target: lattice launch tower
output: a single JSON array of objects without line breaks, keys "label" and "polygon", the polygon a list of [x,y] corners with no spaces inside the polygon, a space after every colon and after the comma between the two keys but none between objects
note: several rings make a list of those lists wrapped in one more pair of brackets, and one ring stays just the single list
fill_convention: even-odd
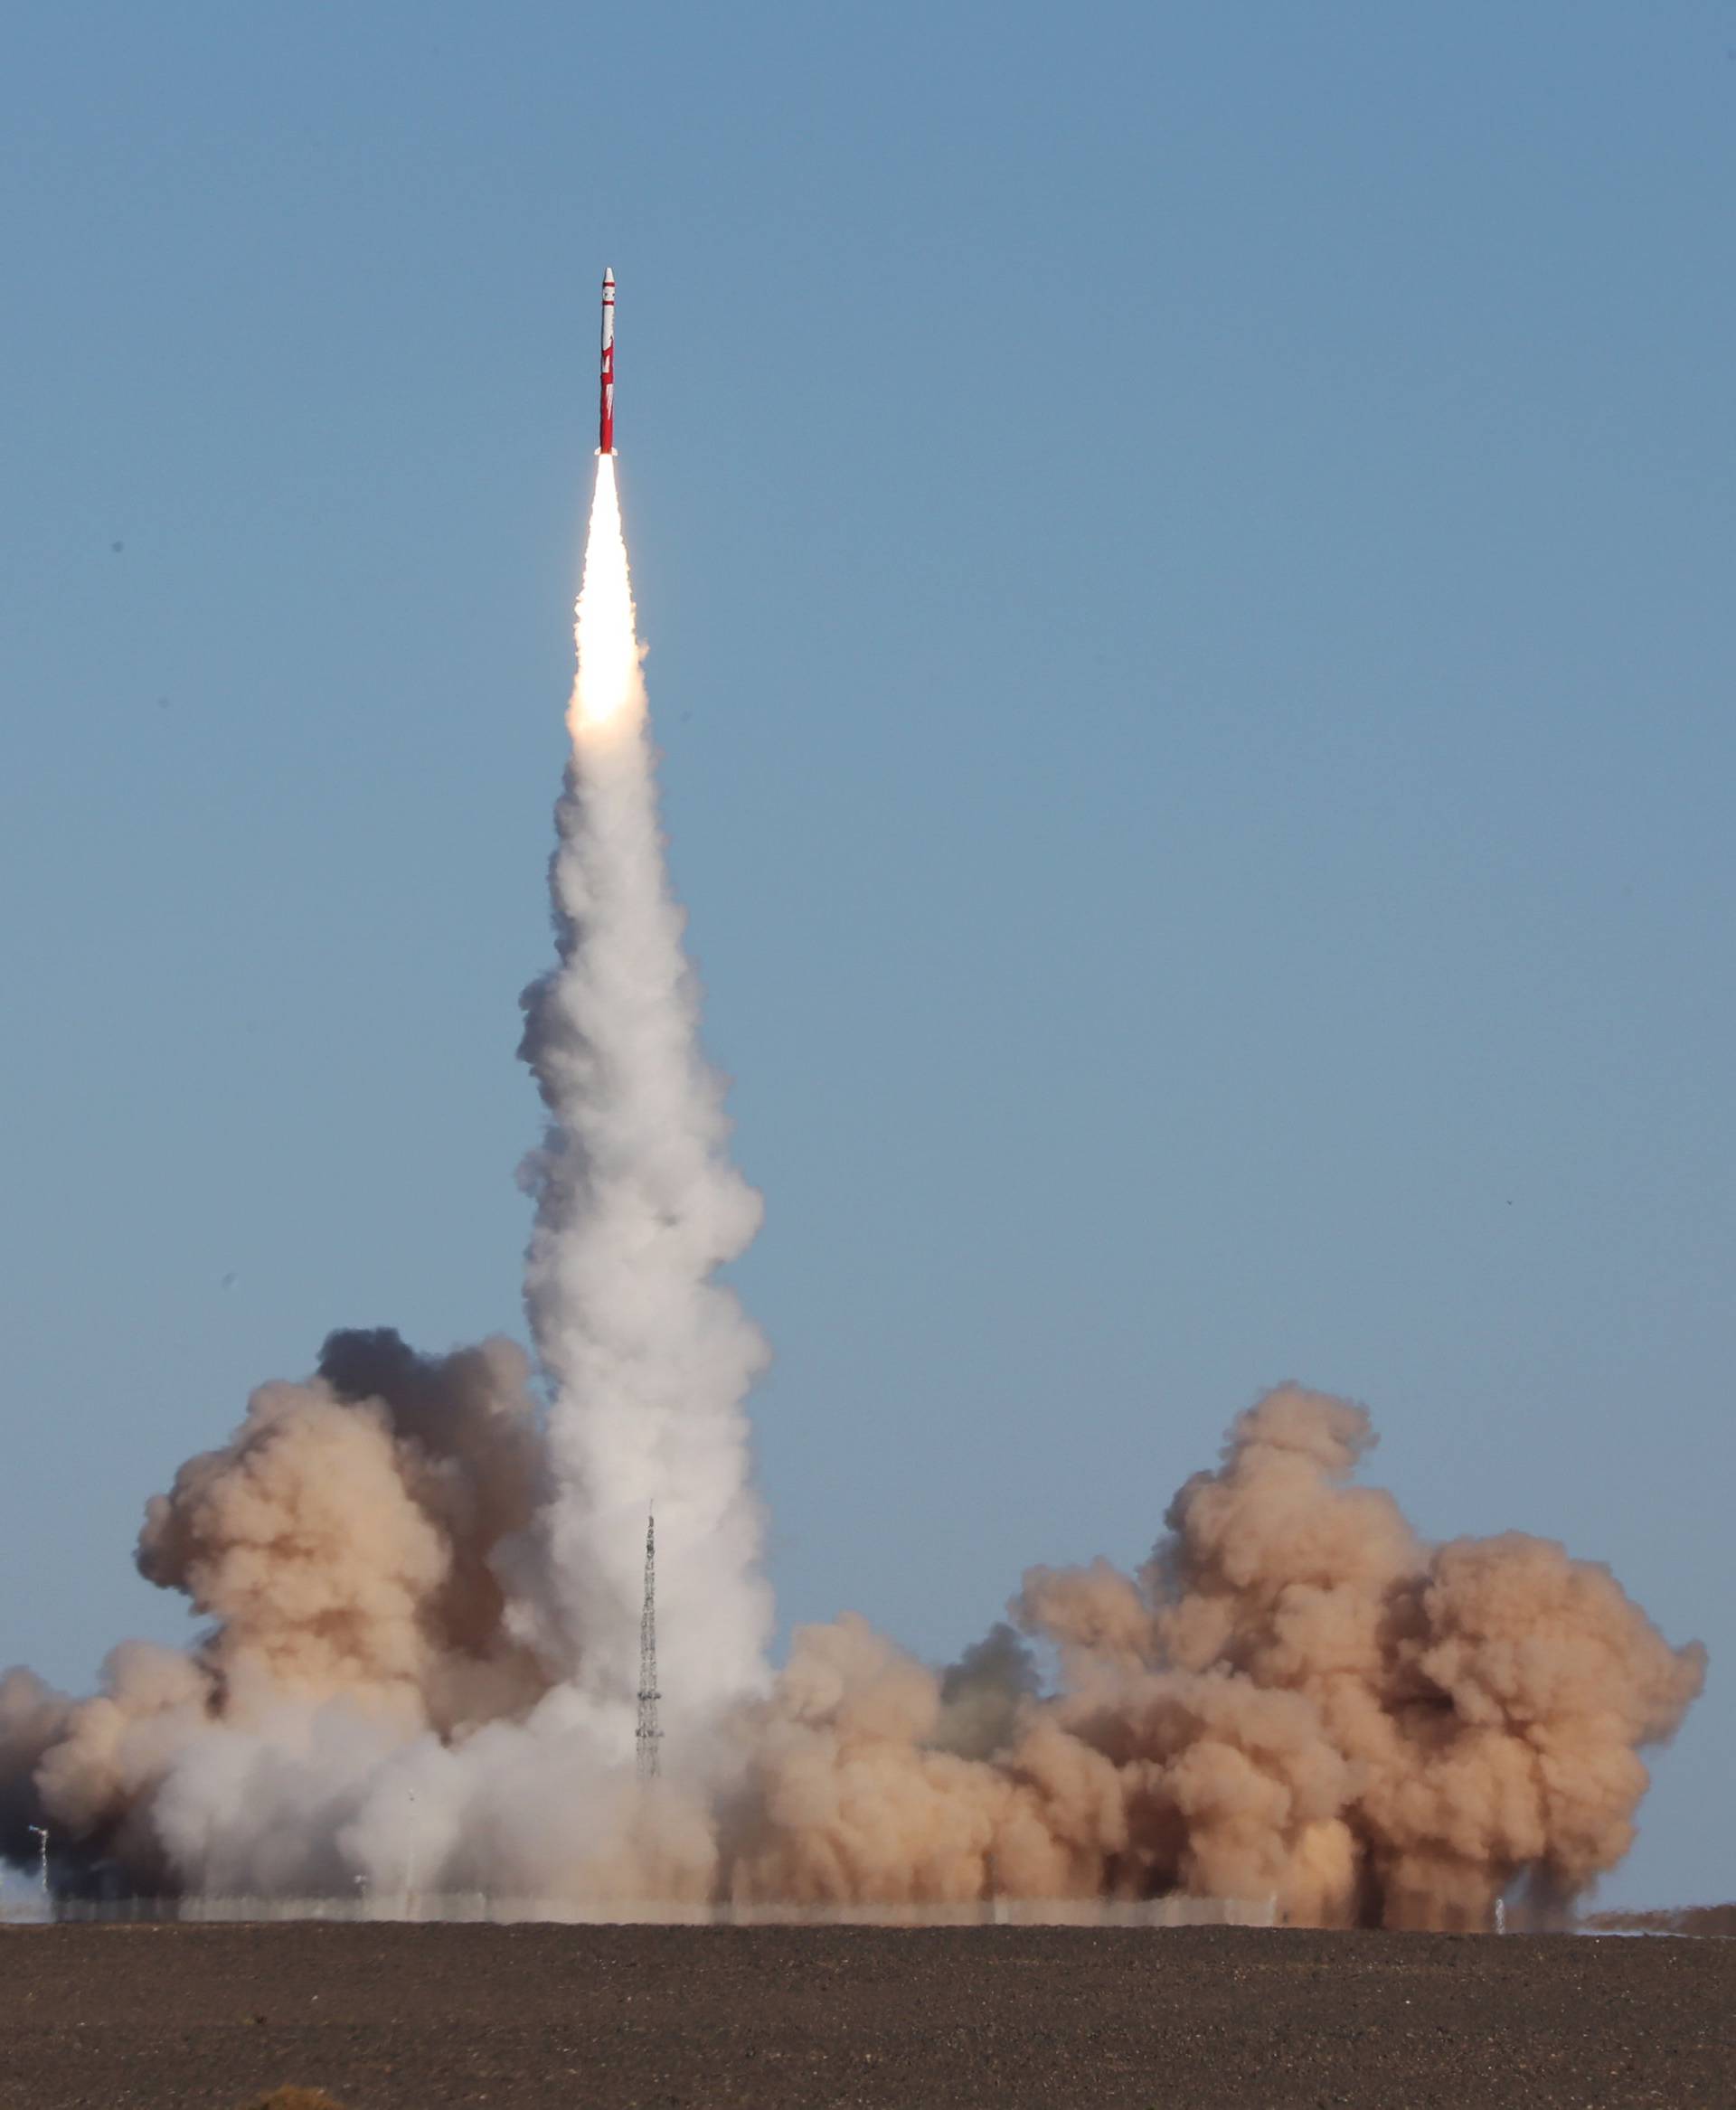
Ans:
[{"label": "lattice launch tower", "polygon": [[656,1778],[660,1770],[659,1748],[662,1736],[658,1710],[660,1693],[657,1687],[655,1578],[655,1513],[647,1516],[643,1602],[640,1637],[640,1660],[637,1740],[637,1772],[640,1780]]}]

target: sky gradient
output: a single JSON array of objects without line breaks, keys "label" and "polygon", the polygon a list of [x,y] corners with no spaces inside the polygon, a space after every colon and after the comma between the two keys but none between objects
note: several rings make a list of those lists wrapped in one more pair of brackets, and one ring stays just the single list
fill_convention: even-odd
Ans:
[{"label": "sky gradient", "polygon": [[1607,1898],[1660,1904],[1732,1896],[1731,1282],[1736,1270],[1732,864],[1736,6],[1297,7],[810,7],[104,5],[14,8],[0,93],[8,329],[0,402],[0,1069],[8,1110],[0,1201],[7,1463],[0,1485],[0,1653],[81,1689],[120,1635],[184,1636],[185,1617],[130,1568],[142,1501],[232,1427],[254,1382],[307,1371],[328,1328],[391,1323],[429,1349],[522,1324],[520,1161],[540,1124],[515,1049],[518,993],[550,958],[545,889],[593,433],[597,280],[617,269],[619,467],[675,871],[764,1232],[737,1277],[778,1356],[754,1408],[783,1624],[856,1609],[937,1660],[978,1635],[1033,1560],[1144,1557],[1171,1493],[1260,1389],[1288,1375],[1367,1402],[1383,1438],[1370,1467],[1430,1536],[1525,1527],[1609,1564],[1674,1640],[1705,1639],[1712,1671]]}]

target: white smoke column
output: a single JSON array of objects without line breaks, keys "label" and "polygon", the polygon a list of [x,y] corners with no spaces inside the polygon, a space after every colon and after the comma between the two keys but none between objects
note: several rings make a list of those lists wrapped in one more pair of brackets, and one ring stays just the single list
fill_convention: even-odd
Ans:
[{"label": "white smoke column", "polygon": [[[656,1508],[664,1719],[678,1729],[761,1683],[771,1602],[759,1567],[762,1523],[750,1487],[746,1390],[767,1360],[762,1338],[715,1271],[744,1250],[760,1225],[760,1201],[729,1161],[722,1087],[698,1049],[698,990],[683,950],[684,917],[670,892],[657,818],[652,752],[613,457],[600,456],[576,621],[578,670],[569,716],[573,748],[552,868],[558,966],[527,994],[524,1046],[551,1116],[531,1173],[538,1204],[525,1283],[531,1327],[555,1393],[549,1440],[556,1492],[547,1520],[556,1618],[575,1684],[604,1714],[618,1748],[631,1733],[646,1507]],[[679,1770],[679,1735],[667,1748]]]}]

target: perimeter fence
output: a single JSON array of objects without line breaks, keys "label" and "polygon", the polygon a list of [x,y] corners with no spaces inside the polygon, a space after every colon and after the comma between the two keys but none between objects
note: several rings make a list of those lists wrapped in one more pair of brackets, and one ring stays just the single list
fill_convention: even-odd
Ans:
[{"label": "perimeter fence", "polygon": [[1174,1896],[1141,1901],[992,1899],[958,1903],[817,1906],[764,1902],[688,1903],[661,1900],[586,1900],[501,1898],[480,1893],[410,1895],[401,1891],[344,1897],[199,1896],[104,1899],[55,1898],[33,1906],[23,1901],[2,1916],[18,1924],[234,1924],[276,1922],[632,1925],[735,1927],[859,1926],[897,1927],[1075,1926],[1092,1928],[1163,1928],[1222,1926],[1267,1927],[1281,1924],[1275,1900],[1227,1900]]}]

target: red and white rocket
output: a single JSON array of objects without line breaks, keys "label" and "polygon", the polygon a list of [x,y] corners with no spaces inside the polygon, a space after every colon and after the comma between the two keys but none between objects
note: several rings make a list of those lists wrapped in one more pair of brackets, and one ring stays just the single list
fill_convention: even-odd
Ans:
[{"label": "red and white rocket", "polygon": [[605,271],[602,291],[600,388],[599,452],[604,455],[612,454],[614,436],[613,419],[615,281],[612,268]]}]

